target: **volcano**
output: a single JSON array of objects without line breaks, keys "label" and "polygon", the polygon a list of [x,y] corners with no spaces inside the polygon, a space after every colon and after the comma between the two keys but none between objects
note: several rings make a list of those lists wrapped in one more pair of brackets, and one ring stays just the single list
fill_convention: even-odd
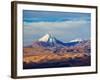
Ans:
[{"label": "volcano", "polygon": [[57,39],[52,35],[51,34],[47,34],[45,35],[39,39],[35,42],[33,42],[32,47],[36,46],[35,47],[37,46],[48,47],[61,47],[65,46],[63,42]]}]

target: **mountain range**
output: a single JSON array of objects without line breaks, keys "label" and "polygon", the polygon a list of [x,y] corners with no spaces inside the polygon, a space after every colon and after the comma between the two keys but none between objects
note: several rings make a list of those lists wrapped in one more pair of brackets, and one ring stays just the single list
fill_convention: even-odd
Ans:
[{"label": "mountain range", "polygon": [[39,68],[43,68],[58,67],[66,67],[81,66],[88,66],[90,65],[91,57],[90,52],[91,54],[91,44],[90,40],[83,40],[78,38],[65,43],[65,42],[62,41],[57,39],[57,38],[50,34],[47,34],[45,35],[36,41],[33,41],[32,45],[26,46],[23,48],[24,57],[23,58],[23,69],[28,69]]},{"label": "mountain range", "polygon": [[[47,34],[45,35],[36,41],[33,42],[32,45],[27,46],[26,49],[28,47],[32,48],[36,48],[41,49],[45,51],[49,51],[50,53],[50,51],[54,53],[70,53],[68,52],[73,53],[85,53],[89,55],[90,55],[91,48],[90,47],[90,40],[86,40],[78,39],[72,40],[66,43],[63,42],[59,40],[52,35],[51,34]],[[36,54],[36,51],[35,52]]]},{"label": "mountain range", "polygon": [[37,41],[33,42],[31,46],[34,47],[46,47],[47,48],[54,47],[58,48],[56,47],[60,48],[65,47],[77,46],[85,44],[89,44],[90,42],[90,40],[83,40],[79,38],[75,39],[65,43],[66,42],[63,42],[57,39],[57,38],[50,34],[47,34],[45,35],[39,39]]}]

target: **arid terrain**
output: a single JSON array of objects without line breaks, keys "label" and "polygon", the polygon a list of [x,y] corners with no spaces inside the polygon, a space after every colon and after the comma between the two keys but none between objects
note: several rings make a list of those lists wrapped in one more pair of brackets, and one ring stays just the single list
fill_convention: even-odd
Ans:
[{"label": "arid terrain", "polygon": [[42,68],[57,67],[67,67],[82,66],[89,66],[90,64],[90,54],[85,52],[83,47],[74,47],[66,48],[68,47],[64,48],[61,48],[57,50],[56,48],[56,50],[52,50],[47,48],[40,47],[36,48],[38,47],[27,47],[29,48],[24,48],[23,52],[24,51],[23,65],[24,64],[23,68],[25,69],[38,68]]}]

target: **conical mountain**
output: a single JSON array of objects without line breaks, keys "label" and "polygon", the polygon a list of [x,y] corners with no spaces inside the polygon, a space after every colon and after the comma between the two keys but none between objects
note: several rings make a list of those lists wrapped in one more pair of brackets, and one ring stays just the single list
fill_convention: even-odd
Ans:
[{"label": "conical mountain", "polygon": [[50,36],[50,34],[47,34],[45,35],[38,40],[38,41],[47,42],[49,40]]},{"label": "conical mountain", "polygon": [[36,44],[39,46],[48,47],[59,47],[64,46],[62,41],[61,41],[57,39],[52,35],[51,34],[47,34],[45,35],[39,39],[38,40],[37,42],[36,41],[34,45],[33,43],[33,47],[35,45],[36,47]]}]

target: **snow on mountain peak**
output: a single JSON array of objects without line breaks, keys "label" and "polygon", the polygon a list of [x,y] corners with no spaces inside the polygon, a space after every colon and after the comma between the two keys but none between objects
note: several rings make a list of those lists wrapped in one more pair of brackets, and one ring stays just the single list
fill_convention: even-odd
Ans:
[{"label": "snow on mountain peak", "polygon": [[80,38],[75,39],[68,42],[79,42],[83,40]]},{"label": "snow on mountain peak", "polygon": [[47,42],[49,39],[50,35],[48,34],[45,35],[38,40],[39,41]]}]

